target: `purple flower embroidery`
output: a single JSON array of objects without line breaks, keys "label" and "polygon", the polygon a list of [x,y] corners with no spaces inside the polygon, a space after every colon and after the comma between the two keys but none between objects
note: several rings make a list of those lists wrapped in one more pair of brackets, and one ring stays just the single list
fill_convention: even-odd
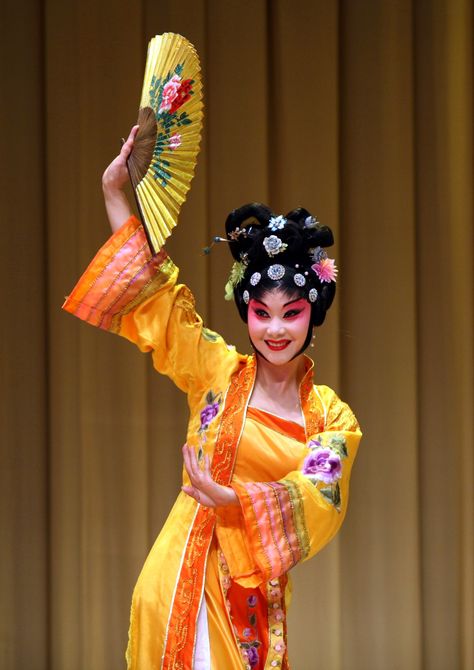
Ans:
[{"label": "purple flower embroidery", "polygon": [[211,422],[218,413],[219,411],[219,402],[209,403],[200,413],[201,425],[200,430],[207,430]]},{"label": "purple flower embroidery", "polygon": [[243,637],[246,638],[250,637],[252,633],[250,628],[245,628],[243,631]]},{"label": "purple flower embroidery", "polygon": [[251,668],[255,667],[258,663],[259,661],[259,657],[258,652],[256,647],[252,646],[250,646],[247,650],[247,654],[249,665],[250,663]]},{"label": "purple flower embroidery", "polygon": [[247,598],[247,603],[249,607],[255,607],[257,603],[257,597],[254,595],[252,595]]},{"label": "purple flower embroidery", "polygon": [[332,484],[341,478],[342,468],[341,460],[338,454],[331,449],[320,446],[310,452],[303,464],[303,474],[308,475],[318,481],[321,481],[327,484]]}]

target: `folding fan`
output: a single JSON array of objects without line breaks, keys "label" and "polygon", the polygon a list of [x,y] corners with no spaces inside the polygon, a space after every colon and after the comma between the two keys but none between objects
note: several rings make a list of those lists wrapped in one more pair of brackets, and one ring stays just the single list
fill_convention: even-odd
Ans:
[{"label": "folding fan", "polygon": [[179,212],[190,186],[194,173],[201,136],[203,114],[202,85],[198,55],[192,44],[179,34],[165,33],[154,37],[149,43],[138,120],[139,128],[132,151],[128,160],[128,169],[142,220],[152,252],[157,253],[176,224]]}]

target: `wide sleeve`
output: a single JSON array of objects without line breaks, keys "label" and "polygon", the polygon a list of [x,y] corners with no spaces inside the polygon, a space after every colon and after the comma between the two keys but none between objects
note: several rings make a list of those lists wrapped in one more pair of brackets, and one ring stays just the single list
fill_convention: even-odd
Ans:
[{"label": "wide sleeve", "polygon": [[[318,387],[323,398],[325,418],[324,431],[312,436],[308,443],[308,449],[298,468],[279,481],[271,482],[233,482],[232,487],[239,498],[242,520],[242,545],[240,554],[245,556],[247,565],[241,581],[250,584],[260,583],[284,574],[296,564],[313,556],[333,538],[341,526],[347,510],[349,494],[349,481],[361,434],[358,423],[349,407],[338,398],[335,393],[326,387]],[[241,572],[236,562],[234,573]],[[235,531],[237,523],[234,515]]]},{"label": "wide sleeve", "polygon": [[178,269],[164,252],[152,257],[141,223],[132,216],[104,245],[98,252],[63,305],[64,309],[90,324],[124,337],[134,343],[144,352],[152,352],[154,367],[160,372],[169,376],[183,391],[189,392],[198,379],[204,383],[217,367],[236,354],[219,335],[205,328],[195,309],[194,297],[186,286],[177,283]]}]

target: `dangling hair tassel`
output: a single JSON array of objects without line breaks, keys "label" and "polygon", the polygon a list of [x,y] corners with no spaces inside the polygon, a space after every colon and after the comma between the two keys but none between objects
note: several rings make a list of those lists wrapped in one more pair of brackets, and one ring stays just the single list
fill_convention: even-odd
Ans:
[{"label": "dangling hair tassel", "polygon": [[206,255],[210,254],[212,247],[216,244],[222,242],[230,242],[226,238],[215,236],[212,241],[211,245],[207,247],[203,248],[203,254]]}]

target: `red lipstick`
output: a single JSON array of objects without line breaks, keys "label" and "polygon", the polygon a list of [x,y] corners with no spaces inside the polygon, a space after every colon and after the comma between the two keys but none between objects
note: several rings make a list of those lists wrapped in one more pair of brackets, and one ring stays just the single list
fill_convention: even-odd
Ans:
[{"label": "red lipstick", "polygon": [[272,340],[265,340],[265,342],[269,349],[273,351],[281,351],[285,349],[290,343],[292,341],[288,340],[280,340],[276,341]]}]

